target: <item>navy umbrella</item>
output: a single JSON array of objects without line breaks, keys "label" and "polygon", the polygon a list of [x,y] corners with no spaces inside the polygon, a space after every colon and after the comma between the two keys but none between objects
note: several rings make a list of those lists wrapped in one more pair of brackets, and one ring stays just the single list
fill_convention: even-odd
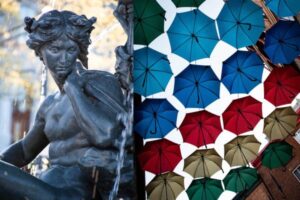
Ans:
[{"label": "navy umbrella", "polygon": [[145,139],[150,138],[163,138],[167,134],[174,128],[176,128],[176,123],[178,111],[165,99],[147,99],[135,110],[134,121],[135,121],[134,130],[139,134]]},{"label": "navy umbrella", "polygon": [[214,101],[219,98],[220,82],[212,70],[209,66],[189,65],[188,67],[175,77],[174,95],[185,107],[194,108],[203,108],[207,106]]},{"label": "navy umbrella", "polygon": [[298,22],[292,21],[284,21],[280,20],[270,29],[266,32],[265,45],[264,50],[267,55],[274,64],[280,63],[283,64],[288,64],[292,62],[300,53],[300,26]]},{"label": "navy umbrella", "polygon": [[180,56],[189,61],[194,61],[198,59],[204,58],[208,58],[219,40],[217,34],[214,22],[211,18],[208,17],[199,10],[197,9],[191,11],[177,14],[168,31],[167,32],[170,41],[172,52]]},{"label": "navy umbrella", "polygon": [[134,91],[139,94],[144,96],[148,96],[158,92],[164,91],[172,75],[172,73],[169,62],[166,55],[160,53],[150,48],[147,47],[134,51],[134,67],[133,71],[134,87]]},{"label": "navy umbrella", "polygon": [[222,79],[221,79],[223,83],[231,93],[248,93],[256,86],[261,82],[262,75],[264,66],[262,61],[256,54],[252,52],[242,51],[238,51],[223,63],[222,75]]}]

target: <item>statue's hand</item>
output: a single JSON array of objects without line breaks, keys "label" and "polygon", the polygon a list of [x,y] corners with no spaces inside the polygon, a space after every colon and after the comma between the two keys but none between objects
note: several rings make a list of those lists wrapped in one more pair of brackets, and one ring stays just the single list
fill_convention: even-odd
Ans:
[{"label": "statue's hand", "polygon": [[68,76],[65,82],[64,87],[64,88],[69,86],[67,85],[70,84],[78,88],[83,88],[85,85],[87,81],[86,77],[81,76],[85,73],[86,70],[82,67],[82,65],[77,63],[73,70]]}]

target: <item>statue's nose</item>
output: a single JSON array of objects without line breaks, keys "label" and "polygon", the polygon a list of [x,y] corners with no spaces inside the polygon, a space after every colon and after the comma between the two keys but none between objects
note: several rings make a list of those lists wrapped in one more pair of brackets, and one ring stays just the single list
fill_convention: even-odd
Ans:
[{"label": "statue's nose", "polygon": [[67,54],[68,53],[64,52],[63,53],[62,52],[59,60],[59,63],[63,65],[67,63]]}]

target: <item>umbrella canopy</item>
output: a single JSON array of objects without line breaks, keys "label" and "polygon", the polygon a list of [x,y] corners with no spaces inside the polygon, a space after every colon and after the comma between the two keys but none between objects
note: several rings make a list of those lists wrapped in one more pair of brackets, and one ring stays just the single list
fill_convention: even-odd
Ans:
[{"label": "umbrella canopy", "polygon": [[211,103],[219,98],[220,86],[220,81],[209,66],[189,65],[188,67],[175,77],[174,95],[185,107],[190,108],[203,108],[207,106]]},{"label": "umbrella canopy", "polygon": [[184,160],[184,171],[185,171],[195,178],[204,177],[209,177],[213,175],[216,172],[222,169],[222,160],[223,160],[217,152],[213,149],[208,149],[204,150],[197,150],[192,154]]},{"label": "umbrella canopy", "polygon": [[286,104],[290,104],[295,97],[300,93],[300,86],[299,82],[300,78],[300,73],[291,66],[284,66],[286,67],[278,68],[273,68],[273,69],[267,79],[265,80],[264,85],[264,98],[270,102],[275,106],[278,106]]},{"label": "umbrella canopy", "polygon": [[251,1],[239,0],[232,1],[225,1],[225,4],[217,18],[217,23],[221,39],[231,45],[237,48],[248,46],[255,44],[260,36],[264,29],[264,25],[263,14],[262,9],[257,5]]},{"label": "umbrella canopy", "polygon": [[202,4],[205,0],[172,0],[176,7],[197,7]]},{"label": "umbrella canopy", "polygon": [[284,64],[290,64],[300,53],[300,26],[298,22],[294,21],[284,21],[280,20],[271,28],[266,32],[265,41],[265,45],[264,50],[267,55],[271,61],[275,64],[279,63]]},{"label": "umbrella canopy", "polygon": [[145,96],[151,95],[158,92],[164,91],[172,75],[171,67],[167,58],[166,55],[160,53],[150,48],[146,47],[134,52],[134,67],[133,71],[134,91],[139,94]]},{"label": "umbrella canopy", "polygon": [[200,179],[194,180],[186,191],[190,200],[217,200],[223,191],[222,185],[220,180],[213,179],[207,178],[203,178],[205,179]]},{"label": "umbrella canopy", "polygon": [[158,1],[150,0],[145,0],[141,1],[135,1],[133,2],[134,8],[134,44],[142,44],[147,45],[153,41],[159,35],[164,32],[165,10],[163,10],[161,6],[156,2]]},{"label": "umbrella canopy", "polygon": [[232,94],[237,93],[248,93],[256,86],[261,82],[262,75],[264,66],[262,61],[256,54],[256,53],[244,51],[238,51],[223,63],[222,74],[222,82]]},{"label": "umbrella canopy", "polygon": [[293,147],[291,145],[284,141],[280,141],[278,142],[274,142],[268,145],[268,146],[264,151],[262,157],[262,165],[271,169],[282,167],[286,165],[292,158]]},{"label": "umbrella canopy", "polygon": [[222,115],[224,123],[224,127],[225,129],[234,133],[238,135],[240,134],[254,129],[254,128],[257,124],[262,118],[262,103],[250,96],[240,98],[232,101],[231,103],[226,109]]},{"label": "umbrella canopy", "polygon": [[181,176],[173,172],[169,172],[164,174],[158,175],[147,185],[146,190],[148,195],[148,199],[153,200],[175,200],[178,195],[184,190],[184,177]]},{"label": "umbrella canopy", "polygon": [[264,129],[263,131],[272,142],[272,140],[281,139],[285,139],[288,135],[292,135],[292,133],[295,129],[297,125],[297,120],[298,116],[296,112],[290,107],[282,107],[284,108],[279,108],[275,109],[272,113],[265,118],[264,123]]},{"label": "umbrella canopy", "polygon": [[300,7],[299,0],[265,0],[266,6],[270,8],[277,16],[281,17],[296,16],[300,11]]},{"label": "umbrella canopy", "polygon": [[191,113],[187,114],[179,128],[183,138],[183,141],[194,145],[198,147],[199,148],[200,146],[209,144],[214,143],[216,139],[221,132],[222,130],[220,121],[220,117],[211,113],[207,111],[198,111],[200,112]]},{"label": "umbrella canopy", "polygon": [[226,144],[225,145],[225,157],[224,159],[231,165],[229,166],[247,165],[251,161],[257,157],[257,154],[261,143],[257,141],[253,134],[248,136],[239,136],[232,140]]},{"label": "umbrella canopy", "polygon": [[242,191],[250,189],[258,180],[258,175],[256,169],[251,168],[247,167],[239,167],[241,168],[232,169],[226,176],[223,181],[224,185],[226,190],[229,190],[237,193]]},{"label": "umbrella canopy", "polygon": [[145,139],[150,138],[163,138],[167,134],[174,128],[176,127],[176,123],[178,111],[165,99],[147,99],[135,110],[134,119],[135,123],[134,130],[139,134]]},{"label": "umbrella canopy", "polygon": [[164,139],[160,140],[159,140],[148,142],[146,144],[138,155],[138,158],[140,162],[141,166],[143,170],[151,172],[155,174],[160,174],[166,172],[172,171],[175,168],[182,158],[181,156],[180,149],[179,145],[168,140]]},{"label": "umbrella canopy", "polygon": [[175,18],[167,32],[170,41],[172,52],[180,56],[190,62],[199,59],[204,58],[208,58],[219,40],[217,34],[214,22],[211,18],[208,17],[199,10],[197,9],[191,11],[182,13],[177,13]]}]

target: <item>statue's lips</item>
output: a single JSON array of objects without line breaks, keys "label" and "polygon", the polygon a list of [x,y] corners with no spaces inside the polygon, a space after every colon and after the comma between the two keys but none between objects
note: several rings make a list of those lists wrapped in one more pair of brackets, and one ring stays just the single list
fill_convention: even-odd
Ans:
[{"label": "statue's lips", "polygon": [[64,67],[66,66],[62,67],[56,67],[56,71],[59,72],[68,72],[70,68],[70,66]]}]

